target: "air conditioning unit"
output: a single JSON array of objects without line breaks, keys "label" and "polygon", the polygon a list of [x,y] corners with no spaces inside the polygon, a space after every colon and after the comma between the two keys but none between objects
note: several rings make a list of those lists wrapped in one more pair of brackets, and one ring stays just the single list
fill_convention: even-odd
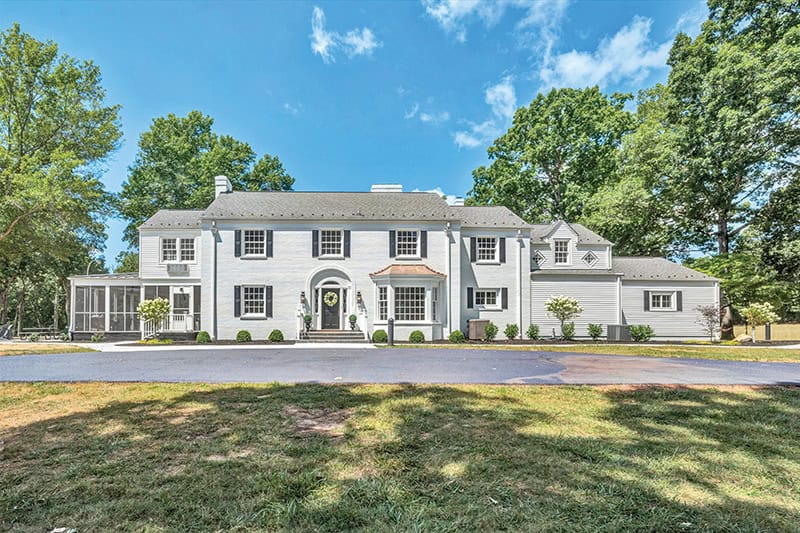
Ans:
[{"label": "air conditioning unit", "polygon": [[630,330],[630,326],[626,325],[607,325],[607,340],[613,342],[620,342],[631,341]]},{"label": "air conditioning unit", "polygon": [[170,275],[189,275],[189,270],[188,265],[184,264],[167,264],[167,273]]}]

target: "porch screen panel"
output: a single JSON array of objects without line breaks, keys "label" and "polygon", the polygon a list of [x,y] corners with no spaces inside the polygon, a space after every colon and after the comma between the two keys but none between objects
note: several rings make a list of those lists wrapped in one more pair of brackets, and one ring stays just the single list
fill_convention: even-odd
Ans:
[{"label": "porch screen panel", "polygon": [[90,325],[89,287],[76,287],[75,292],[75,300],[74,305],[75,313],[73,326],[75,331],[89,331]]},{"label": "porch screen panel", "polygon": [[140,292],[139,287],[131,286],[114,286],[109,288],[110,291],[109,298],[110,307],[109,326],[110,331],[139,331],[139,320],[136,312],[140,299]]},{"label": "porch screen panel", "polygon": [[105,287],[76,287],[75,306],[75,317],[74,330],[86,332],[93,331],[105,331]]}]

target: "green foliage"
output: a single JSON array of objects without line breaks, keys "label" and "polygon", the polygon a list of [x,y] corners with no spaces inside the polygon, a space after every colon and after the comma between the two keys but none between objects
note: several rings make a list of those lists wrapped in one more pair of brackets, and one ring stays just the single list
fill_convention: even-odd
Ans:
[{"label": "green foliage", "polygon": [[32,333],[27,337],[27,341],[30,342],[38,342],[40,339],[40,335],[37,333]]},{"label": "green foliage", "polygon": [[388,335],[386,331],[381,329],[373,331],[372,340],[374,343],[381,344],[388,342]]},{"label": "green foliage", "polygon": [[313,318],[312,315],[308,314],[307,314],[303,316],[304,323],[308,324],[312,322]]},{"label": "green foliage", "polygon": [[119,199],[119,212],[129,223],[125,230],[125,240],[132,245],[137,245],[137,227],[159,209],[177,209],[206,208],[214,198],[214,176],[222,174],[229,178],[235,189],[252,191],[267,190],[291,190],[294,180],[288,175],[277,157],[266,155],[256,163],[256,153],[249,145],[230,136],[217,134],[212,129],[214,119],[197,111],[191,111],[185,118],[172,114],[154,119],[150,128],[140,136],[136,158],[130,167],[127,181],[123,184]]},{"label": "green foliage", "polygon": [[527,330],[527,337],[532,340],[538,340],[539,338],[540,333],[540,329],[538,325],[536,324],[530,324]]},{"label": "green foliage", "polygon": [[449,342],[459,344],[464,343],[466,339],[464,333],[460,330],[455,330],[450,333],[448,338]]},{"label": "green foliage", "polygon": [[155,338],[151,339],[142,340],[138,341],[138,344],[147,345],[170,345],[174,344],[174,339],[161,339]]},{"label": "green foliage", "polygon": [[514,340],[519,334],[519,326],[516,324],[507,324],[504,330],[504,334],[508,340]]},{"label": "green foliage", "polygon": [[277,329],[275,329],[270,332],[268,339],[271,342],[283,342],[284,340],[284,336],[281,330]]},{"label": "green foliage", "polygon": [[774,310],[773,306],[767,302],[761,303],[752,303],[744,308],[740,309],[740,313],[750,326],[756,327],[768,323],[773,323],[779,321],[779,316]]},{"label": "green foliage", "polygon": [[771,197],[757,219],[757,226],[760,231],[761,239],[759,245],[759,250],[762,261],[769,269],[774,271],[781,279],[794,284],[800,283],[800,224],[798,224],[798,214],[800,214],[800,181],[796,175],[794,180],[787,186],[772,193]]},{"label": "green foliage", "polygon": [[723,318],[722,310],[716,304],[698,306],[694,309],[698,312],[698,324],[702,326],[704,330],[709,336],[710,341],[714,340],[720,330],[721,322]]},{"label": "green foliage", "polygon": [[196,334],[195,342],[199,344],[209,343],[211,342],[211,338],[209,333],[205,331],[201,331]]},{"label": "green foliage", "polygon": [[584,309],[580,305],[576,298],[562,295],[557,296],[551,296],[544,304],[547,313],[560,321],[562,338],[567,339],[573,339],[575,332],[575,327],[573,322],[566,322],[575,318],[581,314]]},{"label": "green foliage", "polygon": [[484,341],[491,342],[495,339],[499,329],[494,323],[490,321],[485,327],[484,334]]},{"label": "green foliage", "polygon": [[134,273],[139,271],[139,253],[132,251],[124,251],[117,254],[116,261],[115,273]]},{"label": "green foliage", "polygon": [[631,325],[629,328],[631,339],[635,342],[646,342],[650,340],[654,335],[654,331],[652,327],[648,325]]},{"label": "green foliage", "polygon": [[575,335],[575,322],[566,322],[562,324],[561,329],[562,335],[562,339],[566,340],[570,340],[574,339]]},{"label": "green foliage", "polygon": [[93,343],[103,342],[105,336],[103,332],[97,332],[92,335],[90,339]]},{"label": "green foliage", "polygon": [[252,341],[252,337],[249,331],[245,330],[241,330],[237,332],[236,337],[236,342],[241,343],[250,342]]},{"label": "green foliage", "polygon": [[425,336],[423,332],[419,330],[415,330],[410,333],[409,338],[409,342],[417,344],[425,342]]},{"label": "green foliage", "polygon": [[616,160],[614,156],[622,137],[632,126],[631,116],[623,107],[631,96],[620,94],[606,96],[596,87],[583,89],[562,88],[552,90],[547,94],[538,94],[528,107],[521,107],[515,114],[512,127],[487,150],[492,165],[473,170],[474,185],[469,194],[470,203],[481,205],[505,205],[528,221],[543,222],[559,219],[574,220],[579,217],[587,201],[615,172]]},{"label": "green foliage", "polygon": [[170,305],[169,300],[162,298],[157,298],[150,300],[144,300],[140,302],[137,308],[137,312],[141,320],[146,321],[152,320],[155,321],[160,321],[165,319],[169,316],[170,310]]},{"label": "green foliage", "polygon": [[601,324],[597,324],[589,323],[588,326],[588,333],[591,338],[596,341],[601,337],[603,333],[603,329]]}]

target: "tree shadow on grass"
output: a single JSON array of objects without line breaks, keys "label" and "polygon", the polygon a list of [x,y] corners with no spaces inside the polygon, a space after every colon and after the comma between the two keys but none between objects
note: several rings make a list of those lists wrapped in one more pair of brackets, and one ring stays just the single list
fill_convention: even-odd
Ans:
[{"label": "tree shadow on grass", "polygon": [[[57,527],[74,527],[81,531],[121,530],[437,530],[782,530],[796,528],[800,394],[792,389],[765,389],[747,392],[712,389],[595,389],[586,387],[290,386],[160,387],[174,392],[160,395],[144,384],[109,387],[110,400],[82,412],[23,425],[0,436],[7,444],[0,456],[0,529],[37,531]],[[288,408],[351,410],[342,438],[296,436],[284,410]]]}]

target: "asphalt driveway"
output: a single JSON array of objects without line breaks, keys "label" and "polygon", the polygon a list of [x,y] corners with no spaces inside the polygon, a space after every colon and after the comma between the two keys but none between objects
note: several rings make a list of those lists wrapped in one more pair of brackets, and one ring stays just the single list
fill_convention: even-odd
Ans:
[{"label": "asphalt driveway", "polygon": [[330,346],[323,348],[274,348],[230,349],[226,348],[169,350],[153,348],[109,352],[14,356],[0,357],[0,381],[110,381],[338,383],[342,382],[411,383],[561,384],[743,384],[760,385],[783,384],[800,385],[800,364],[743,362],[690,359],[677,359],[524,351],[449,349],[367,349]]}]

